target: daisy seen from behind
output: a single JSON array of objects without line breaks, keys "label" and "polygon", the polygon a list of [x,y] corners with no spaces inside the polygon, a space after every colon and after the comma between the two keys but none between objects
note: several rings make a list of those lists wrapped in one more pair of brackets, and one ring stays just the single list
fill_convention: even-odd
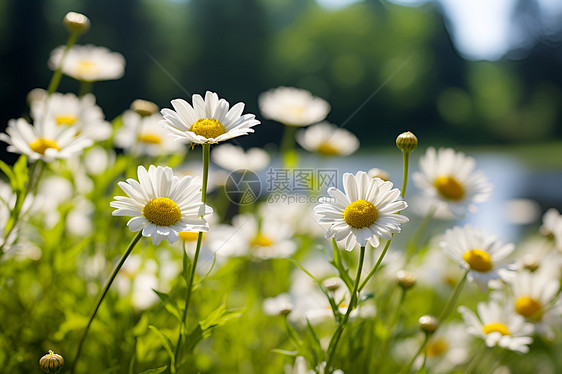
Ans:
[{"label": "daisy seen from behind", "polygon": [[357,243],[363,248],[368,242],[374,247],[378,247],[380,243],[379,238],[390,240],[392,235],[401,231],[400,224],[408,222],[408,218],[398,213],[407,207],[407,202],[398,199],[401,193],[398,189],[394,188],[392,183],[376,178],[370,178],[364,171],[360,171],[355,175],[346,172],[343,177],[344,193],[333,186],[328,189],[329,198],[320,198],[321,204],[317,205],[314,210],[320,224],[328,226],[325,234],[326,238],[334,238],[338,241],[345,240],[345,249],[351,251]]},{"label": "daisy seen from behind", "polygon": [[318,97],[312,95],[309,91],[292,87],[279,87],[265,92],[260,95],[258,100],[260,109],[264,117],[281,123],[288,126],[294,126],[298,127],[307,126],[324,120],[330,110],[330,106],[327,101]]},{"label": "daisy seen from behind", "polygon": [[325,156],[346,156],[355,152],[359,147],[359,140],[355,135],[348,131],[330,123],[326,122],[322,122],[305,129],[299,130],[296,135],[296,139],[300,146],[309,152],[313,152]]},{"label": "daisy seen from behind", "polygon": [[207,91],[204,98],[197,94],[193,95],[191,105],[182,99],[176,99],[171,101],[174,110],[166,108],[161,110],[164,119],[160,123],[168,129],[174,138],[186,140],[194,144],[212,144],[255,132],[252,127],[260,123],[253,114],[242,114],[245,104],[240,102],[230,108],[230,104],[224,99],[220,99],[216,93]]},{"label": "daisy seen from behind", "polygon": [[53,121],[43,121],[34,126],[30,124],[23,118],[9,120],[5,135],[0,133],[0,140],[9,144],[7,151],[27,155],[31,161],[42,160],[46,162],[50,162],[56,159],[67,159],[82,153],[84,149],[92,144],[92,140],[83,136],[77,136],[76,129],[72,128],[61,128]]},{"label": "daisy seen from behind", "polygon": [[491,193],[492,187],[483,173],[479,171],[474,171],[476,161],[471,157],[467,157],[464,153],[456,152],[451,148],[441,148],[437,150],[431,146],[420,159],[420,172],[414,173],[412,177],[414,181],[423,191],[425,195],[433,200],[438,205],[446,205],[455,216],[464,216],[466,212],[475,210],[475,203],[481,203],[487,200]]},{"label": "daisy seen from behind", "polygon": [[[125,59],[120,53],[112,52],[105,47],[89,45],[75,45],[70,48],[67,53],[62,66],[62,72],[66,75],[78,80],[89,82],[118,79],[123,76],[125,64]],[[60,64],[64,54],[65,46],[60,46],[52,51],[49,61],[49,66],[52,70],[56,70]]]},{"label": "daisy seen from behind", "polygon": [[172,168],[151,165],[147,171],[143,166],[138,166],[138,181],[131,178],[126,181],[117,183],[128,196],[116,196],[114,201],[110,202],[111,207],[116,208],[112,216],[133,216],[127,224],[131,232],[142,231],[142,235],[146,237],[151,236],[154,245],[158,245],[162,240],[166,240],[171,244],[179,239],[179,232],[205,232],[209,229],[205,216],[212,213],[212,209],[208,206],[201,202],[201,186],[198,181],[186,176],[181,179],[173,175]]},{"label": "daisy seen from behind", "polygon": [[461,267],[467,271],[467,279],[478,284],[481,290],[486,291],[489,286],[494,286],[491,282],[501,279],[509,282],[514,276],[515,265],[504,260],[515,249],[513,244],[504,244],[495,237],[484,233],[479,229],[466,224],[464,227],[457,226],[447,230],[444,235],[440,245],[447,255]]},{"label": "daisy seen from behind", "polygon": [[488,347],[499,346],[504,348],[522,353],[527,353],[529,349],[528,345],[532,343],[533,339],[529,336],[533,334],[533,326],[529,323],[525,322],[523,317],[517,314],[510,308],[501,305],[495,301],[491,301],[488,304],[481,302],[477,305],[478,316],[468,308],[462,305],[458,309],[468,327],[468,333],[483,339]]}]

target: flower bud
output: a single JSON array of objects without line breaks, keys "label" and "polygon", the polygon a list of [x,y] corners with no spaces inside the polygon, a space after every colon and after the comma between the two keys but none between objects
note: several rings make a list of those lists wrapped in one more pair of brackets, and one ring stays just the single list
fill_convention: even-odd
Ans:
[{"label": "flower bud", "polygon": [[399,286],[404,290],[406,290],[414,286],[416,282],[416,278],[414,274],[408,271],[404,270],[399,270],[396,274],[396,279],[398,283]]},{"label": "flower bud", "polygon": [[152,102],[140,99],[136,99],[138,100],[133,101],[130,108],[142,117],[146,117],[150,116],[154,114],[158,111],[158,106]]},{"label": "flower bud", "polygon": [[377,168],[373,168],[367,171],[368,176],[372,178],[379,178],[385,181],[389,181],[390,179],[390,175],[387,171]]},{"label": "flower bud", "polygon": [[418,325],[421,330],[428,334],[433,334],[431,333],[435,332],[439,325],[439,322],[436,317],[429,315],[425,315],[421,317],[420,317],[418,321]]},{"label": "flower bud", "polygon": [[409,153],[413,151],[417,148],[418,143],[418,139],[417,138],[412,132],[408,131],[399,135],[396,140],[396,144],[397,146],[402,152]]},{"label": "flower bud", "polygon": [[282,306],[279,312],[280,315],[282,316],[286,316],[291,313],[293,309],[293,305],[291,304],[286,304]]},{"label": "flower bud", "polygon": [[334,278],[336,277],[327,279],[322,283],[325,288],[329,291],[333,292],[340,288],[341,284],[341,280],[338,278]]},{"label": "flower bud", "polygon": [[64,360],[62,356],[56,354],[51,350],[49,350],[49,353],[45,355],[40,359],[39,363],[42,369],[46,373],[56,373],[62,368],[64,364]]},{"label": "flower bud", "polygon": [[74,12],[70,12],[65,15],[63,22],[67,30],[71,33],[75,33],[80,34],[84,33],[88,30],[90,26],[90,22],[88,18],[84,15],[79,13]]},{"label": "flower bud", "polygon": [[523,267],[529,271],[532,272],[536,271],[540,266],[540,261],[535,255],[531,254],[528,254],[524,256],[523,261]]}]

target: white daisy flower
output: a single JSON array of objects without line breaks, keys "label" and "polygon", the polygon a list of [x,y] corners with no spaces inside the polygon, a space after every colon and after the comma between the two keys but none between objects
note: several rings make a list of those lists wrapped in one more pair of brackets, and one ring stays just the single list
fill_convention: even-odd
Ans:
[{"label": "white daisy flower", "polygon": [[338,241],[345,240],[345,249],[351,251],[357,243],[362,247],[369,243],[375,248],[379,246],[379,237],[390,241],[392,234],[401,232],[400,224],[408,222],[408,218],[398,213],[407,207],[407,202],[398,199],[401,191],[392,188],[392,183],[376,178],[370,178],[364,171],[360,171],[355,175],[345,172],[343,179],[345,193],[333,187],[328,188],[328,193],[332,198],[320,198],[321,203],[315,207],[314,211],[320,218],[318,223],[330,225],[325,234],[326,239],[333,237]]},{"label": "white daisy flower", "polygon": [[31,102],[31,115],[36,123],[42,122],[43,118],[49,121],[55,122],[58,126],[75,128],[77,134],[96,141],[105,140],[111,136],[112,132],[112,128],[110,123],[104,120],[104,115],[100,107],[95,104],[95,95],[89,94],[79,97],[71,93],[64,94],[58,93],[53,93],[48,99]]},{"label": "white daisy flower", "polygon": [[465,156],[462,152],[456,152],[451,148],[442,148],[437,151],[431,146],[420,159],[420,166],[421,172],[414,173],[412,177],[415,183],[423,190],[425,195],[434,200],[437,204],[446,205],[455,216],[463,216],[467,211],[475,211],[475,203],[481,203],[487,200],[491,193],[492,187],[482,172],[474,171],[475,163],[474,158]]},{"label": "white daisy flower", "polygon": [[267,152],[259,148],[251,148],[246,151],[241,147],[235,146],[231,144],[224,144],[214,148],[211,157],[214,163],[227,170],[232,171],[240,170],[241,171],[250,170],[257,172],[266,168],[269,164],[270,158]]},{"label": "white daisy flower", "polygon": [[[325,362],[320,363],[315,369],[308,369],[308,366],[306,360],[303,356],[297,356],[293,368],[290,364],[286,364],[284,370],[285,374],[326,374],[325,372],[327,363]],[[343,370],[337,369],[331,372],[333,374],[344,374]]]},{"label": "white daisy flower", "polygon": [[554,338],[553,326],[559,326],[562,321],[562,303],[555,304],[555,300],[560,286],[559,279],[552,277],[549,271],[538,270],[532,273],[526,272],[518,273],[512,284],[514,306],[516,313],[524,317],[529,321],[534,323],[537,333],[550,339]]},{"label": "white daisy flower", "polygon": [[264,117],[281,123],[285,125],[298,127],[307,126],[324,120],[330,110],[330,106],[328,102],[318,97],[313,96],[309,91],[291,87],[279,87],[265,92],[260,95],[258,100],[260,109]]},{"label": "white daisy flower", "polygon": [[168,130],[159,123],[164,119],[159,113],[154,114],[150,116],[143,117],[133,111],[127,111],[122,115],[123,126],[115,133],[114,142],[117,147],[128,150],[135,155],[144,155],[155,156],[179,153],[185,150],[185,143],[179,142],[170,137]]},{"label": "white daisy flower", "polygon": [[67,159],[75,156],[83,152],[84,148],[89,147],[92,143],[91,139],[81,136],[76,136],[76,129],[72,128],[61,128],[52,121],[47,121],[39,123],[34,127],[22,118],[9,120],[6,134],[0,134],[0,139],[10,145],[6,148],[10,152],[25,154],[33,161],[40,159],[46,162],[50,162],[56,159]]},{"label": "white daisy flower", "polygon": [[355,152],[359,147],[359,141],[357,137],[349,131],[327,122],[322,122],[306,129],[299,130],[296,135],[296,139],[301,147],[310,152],[314,152],[324,156],[346,156]]},{"label": "white daisy flower", "polygon": [[499,346],[511,350],[523,353],[527,353],[529,349],[528,345],[532,343],[533,339],[529,336],[533,334],[533,326],[525,321],[523,317],[513,312],[510,308],[502,307],[495,301],[492,301],[487,304],[480,301],[477,306],[478,316],[465,306],[460,306],[458,309],[468,327],[468,333],[483,339],[488,347]]},{"label": "white daisy flower", "polygon": [[553,208],[551,208],[543,215],[542,220],[542,224],[539,229],[540,233],[545,236],[549,239],[554,241],[556,248],[562,251],[562,215],[560,215],[559,211]]},{"label": "white daisy flower", "polygon": [[[92,45],[74,45],[68,51],[62,67],[62,72],[67,75],[77,80],[91,82],[97,81],[118,79],[123,76],[125,64],[125,59],[120,53],[112,52],[106,48]],[[49,68],[55,71],[59,66],[65,50],[66,46],[60,46],[52,51],[49,61]]]},{"label": "white daisy flower", "polygon": [[295,243],[292,239],[293,231],[288,225],[283,225],[278,221],[266,216],[262,216],[259,222],[253,214],[241,214],[234,217],[230,228],[224,228],[224,240],[211,243],[216,249],[217,255],[229,257],[249,255],[260,259],[283,258],[290,256],[296,251],[297,247]]},{"label": "white daisy flower", "polygon": [[496,237],[485,234],[479,229],[466,224],[464,227],[457,226],[447,230],[446,231],[440,244],[445,253],[462,268],[468,271],[467,280],[476,282],[482,291],[486,291],[488,286],[497,287],[493,284],[489,283],[493,281],[500,279],[507,281],[513,279],[515,264],[503,261],[514,249],[514,245],[510,243],[506,244],[501,243]]},{"label": "white daisy flower", "polygon": [[148,171],[142,166],[138,166],[138,182],[131,178],[126,181],[117,183],[129,197],[119,196],[114,197],[116,201],[110,203],[111,207],[116,208],[112,216],[133,216],[127,224],[132,232],[142,231],[143,236],[152,236],[153,245],[158,245],[162,240],[166,240],[171,244],[179,239],[179,232],[190,231],[208,231],[208,225],[204,216],[212,213],[212,209],[201,202],[201,185],[197,179],[195,180],[188,176],[181,179],[173,175],[172,168],[151,165]]},{"label": "white daisy flower", "polygon": [[181,99],[177,99],[170,101],[174,109],[161,109],[164,120],[160,123],[169,129],[171,135],[177,139],[183,139],[196,144],[212,144],[255,132],[251,127],[260,124],[253,114],[242,115],[244,104],[240,102],[230,108],[229,103],[224,99],[219,99],[217,93],[207,91],[204,99],[198,94],[192,95],[192,105]]}]

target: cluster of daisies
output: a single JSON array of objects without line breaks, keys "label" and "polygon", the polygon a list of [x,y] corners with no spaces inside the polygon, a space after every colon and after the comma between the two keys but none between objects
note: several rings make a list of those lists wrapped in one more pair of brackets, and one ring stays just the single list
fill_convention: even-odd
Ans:
[{"label": "cluster of daisies", "polygon": [[[36,186],[17,197],[8,185],[0,184],[0,222],[5,227],[13,220],[23,227],[24,217],[43,216],[42,225],[51,227],[64,217],[69,233],[82,238],[93,232],[95,206],[86,194],[94,190],[93,179],[105,174],[124,175],[130,162],[153,163],[179,155],[182,161],[190,147],[201,145],[214,164],[224,170],[209,170],[209,159],[173,169],[165,165],[135,166],[137,177],[116,183],[127,196],[116,196],[112,202],[113,216],[131,217],[127,223],[129,230],[150,237],[153,245],[180,243],[189,254],[200,253],[203,260],[196,271],[206,274],[235,257],[262,260],[291,257],[301,251],[305,272],[294,271],[291,288],[277,296],[263,300],[266,315],[284,314],[291,323],[314,326],[326,321],[339,321],[342,331],[348,318],[377,318],[377,306],[362,283],[354,285],[332,266],[324,251],[304,251],[301,242],[308,248],[326,247],[326,239],[331,239],[337,251],[350,254],[362,251],[358,279],[367,282],[374,273],[381,279],[397,279],[405,290],[417,282],[440,292],[451,279],[458,281],[457,290],[467,281],[476,284],[489,300],[478,303],[475,310],[462,305],[457,309],[465,324],[447,322],[443,317],[441,329],[434,328],[425,346],[423,363],[436,372],[446,372],[464,363],[469,356],[466,346],[470,335],[481,338],[487,347],[497,346],[522,353],[528,352],[535,336],[551,342],[561,324],[562,216],[554,209],[545,214],[538,239],[530,250],[518,249],[472,225],[452,226],[419,253],[388,248],[410,218],[401,213],[408,208],[404,192],[395,187],[388,172],[378,169],[343,174],[343,190],[331,186],[317,204],[266,202],[235,213],[227,222],[226,212],[211,208],[205,194],[228,184],[228,175],[264,171],[272,162],[270,154],[261,148],[243,149],[232,144],[217,144],[252,132],[260,122],[254,114],[244,113],[244,102],[233,105],[213,92],[192,95],[190,102],[182,99],[171,100],[171,107],[160,110],[154,103],[139,99],[112,123],[107,121],[93,94],[60,93],[37,89],[29,94],[30,121],[24,118],[10,120],[6,133],[0,134],[9,151],[26,155],[28,160],[50,170],[46,176],[34,175]],[[475,159],[450,148],[429,148],[419,160],[419,169],[412,177],[424,198],[420,208],[428,219],[439,216],[457,219],[471,213],[491,196],[492,187],[485,175],[476,169]],[[263,118],[281,123],[289,129],[302,128],[290,134],[303,149],[323,157],[348,156],[359,148],[358,138],[349,131],[326,121],[331,105],[305,90],[282,86],[261,94],[258,100]],[[118,79],[124,74],[125,59],[120,54],[90,45],[55,48],[49,62],[50,68],[82,82]],[[133,305],[141,311],[159,301],[151,289],[165,287],[180,270],[168,253],[158,252],[158,261],[143,261],[139,255],[131,257],[117,279],[119,291],[133,290]],[[30,229],[4,231],[0,243],[3,254],[14,250],[38,260],[42,251],[32,243]],[[312,364],[299,355],[286,372],[341,372],[324,360]],[[104,259],[90,258],[82,270],[87,279]],[[73,207],[63,217],[55,212],[71,200]],[[120,154],[126,155],[124,166],[117,161]],[[398,343],[395,355],[400,358],[403,351]],[[337,346],[339,335],[327,349]],[[374,256],[363,256],[366,247]],[[369,278],[361,276],[372,268]],[[75,191],[86,191],[78,197]]]}]

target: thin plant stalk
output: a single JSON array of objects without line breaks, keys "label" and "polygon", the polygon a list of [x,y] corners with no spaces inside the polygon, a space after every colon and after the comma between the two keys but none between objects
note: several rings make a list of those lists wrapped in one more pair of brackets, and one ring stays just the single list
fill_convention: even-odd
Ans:
[{"label": "thin plant stalk", "polygon": [[[441,323],[448,317],[457,301],[459,295],[462,288],[466,281],[468,273],[468,269],[464,275],[459,281],[455,287],[449,298],[438,319],[439,323],[437,329]],[[406,373],[408,372],[420,353],[424,350],[428,342],[429,338],[428,339],[429,334],[426,333],[426,338],[420,347],[418,351],[411,360],[405,370],[402,370],[401,373]],[[436,329],[433,333],[435,333]]]},{"label": "thin plant stalk", "polygon": [[326,367],[329,372],[339,341],[349,319],[350,314],[357,304],[358,298],[360,280],[365,256],[365,248],[363,245],[360,250],[360,256],[358,264],[356,279],[355,278],[353,293],[352,291],[351,299],[344,317],[339,324],[331,340],[328,348],[327,357],[327,363]]},{"label": "thin plant stalk", "polygon": [[[192,293],[194,277],[202,242],[203,232],[199,232],[197,240],[196,248],[190,271],[189,279],[187,285],[186,299],[181,322],[180,323],[180,329],[177,343],[175,349],[173,365],[178,365],[178,361],[181,343],[182,343],[182,332],[187,329],[187,317]],[[210,152],[210,144],[202,144],[203,162],[202,191],[202,196],[201,201],[206,204],[206,197],[208,177]]]},{"label": "thin plant stalk", "polygon": [[408,178],[409,162],[409,152],[402,152],[403,154],[403,179],[401,191],[401,197],[404,198],[406,190]]},{"label": "thin plant stalk", "polygon": [[79,97],[82,97],[91,92],[92,92],[93,82],[91,81],[87,81],[81,80],[80,82],[79,93]]},{"label": "thin plant stalk", "polygon": [[58,86],[59,86],[62,75],[62,67],[65,60],[68,52],[75,43],[77,41],[78,37],[81,33],[75,31],[70,34],[66,44],[64,52],[60,62],[51,79],[49,84],[47,94],[47,98],[53,93],[57,90]]},{"label": "thin plant stalk", "polygon": [[[387,337],[386,337],[380,350],[381,354],[379,355],[381,359],[386,360],[387,353],[393,339],[394,331],[400,317],[402,306],[406,298],[407,290],[402,288],[400,288],[401,295],[398,304],[397,304],[395,312],[391,318],[393,318],[389,322],[390,329]],[[380,367],[384,367],[384,361]]]},{"label": "thin plant stalk", "polygon": [[280,153],[282,157],[283,161],[283,165],[288,168],[292,168],[296,166],[291,158],[294,156],[295,136],[297,128],[298,127],[285,125],[281,142],[280,147]]},{"label": "thin plant stalk", "polygon": [[142,236],[142,229],[136,235],[130,243],[125,252],[111,274],[98,298],[93,310],[90,316],[89,320],[80,337],[77,350],[70,371],[71,374],[75,373],[76,366],[80,356],[82,347],[91,325],[96,315],[98,310],[102,303],[107,293],[119,271],[134,248]]}]

